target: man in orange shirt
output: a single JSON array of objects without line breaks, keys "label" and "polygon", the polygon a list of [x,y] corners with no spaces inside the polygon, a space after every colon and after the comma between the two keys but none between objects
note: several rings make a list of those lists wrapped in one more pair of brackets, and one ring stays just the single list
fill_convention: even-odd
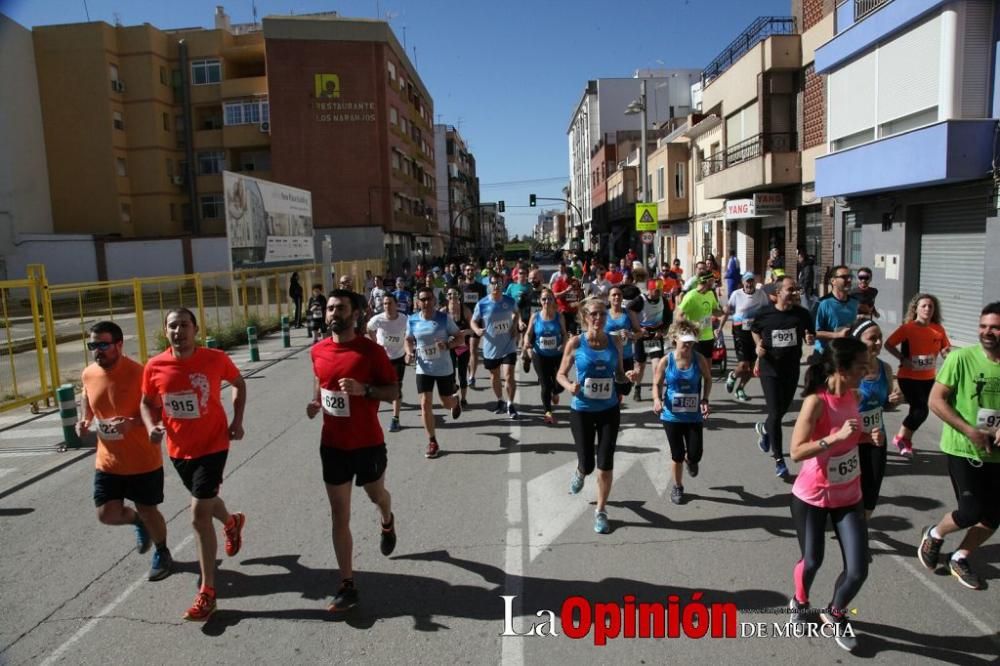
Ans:
[{"label": "man in orange shirt", "polygon": [[[109,321],[100,321],[90,328],[88,346],[95,361],[82,371],[83,394],[81,400],[82,417],[76,425],[77,433],[82,436],[96,425],[97,445],[94,497],[99,522],[109,525],[134,525],[138,552],[145,553],[155,544],[148,580],[160,580],[170,575],[173,561],[167,545],[166,522],[157,507],[163,500],[164,476],[160,446],[152,444],[142,425],[140,413],[142,365],[122,355],[123,333],[118,325]],[[134,510],[123,503],[127,499],[135,503]]]},{"label": "man in orange shirt", "polygon": [[[205,621],[216,610],[215,578],[217,541],[212,519],[223,523],[226,556],[234,557],[241,548],[245,516],[241,513],[229,513],[223,500],[218,494],[231,441],[243,438],[243,418],[246,399],[246,385],[238,370],[225,352],[196,346],[197,324],[195,316],[187,307],[168,310],[165,322],[165,332],[170,348],[149,360],[143,373],[141,414],[151,441],[158,444],[166,435],[168,454],[183,483],[192,496],[191,507],[201,572],[201,586],[193,604],[184,615],[184,620]],[[224,380],[233,388],[233,418],[228,422],[221,398],[221,385]]]}]

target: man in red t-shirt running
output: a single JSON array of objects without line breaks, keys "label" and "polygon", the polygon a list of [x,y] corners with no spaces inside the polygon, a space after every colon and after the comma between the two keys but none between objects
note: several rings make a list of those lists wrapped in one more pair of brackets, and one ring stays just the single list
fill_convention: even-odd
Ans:
[{"label": "man in red t-shirt running", "polygon": [[[166,435],[168,454],[183,483],[192,496],[191,508],[201,572],[201,584],[194,602],[184,615],[184,620],[206,621],[216,609],[215,579],[217,547],[213,518],[223,524],[226,556],[234,557],[241,548],[245,516],[241,513],[229,513],[223,500],[218,495],[231,440],[242,440],[246,389],[244,380],[228,355],[222,351],[196,346],[198,328],[195,315],[185,307],[167,311],[164,333],[171,347],[149,360],[143,372],[141,414],[151,442],[158,445]],[[233,416],[229,422],[221,399],[221,385],[224,380],[232,386]]]},{"label": "man in red t-shirt running", "polygon": [[306,414],[311,420],[322,410],[323,418],[320,452],[323,478],[332,512],[334,550],[341,576],[341,584],[329,608],[330,612],[344,612],[357,605],[359,598],[353,579],[352,549],[353,541],[350,529],[351,481],[362,488],[381,513],[380,550],[385,557],[392,553],[397,542],[390,496],[384,485],[387,454],[384,436],[377,415],[380,401],[391,402],[400,395],[397,375],[383,349],[376,342],[355,333],[362,307],[357,294],[340,289],[331,291],[326,304],[326,321],[332,335],[311,348],[314,373],[314,399],[306,406]]}]

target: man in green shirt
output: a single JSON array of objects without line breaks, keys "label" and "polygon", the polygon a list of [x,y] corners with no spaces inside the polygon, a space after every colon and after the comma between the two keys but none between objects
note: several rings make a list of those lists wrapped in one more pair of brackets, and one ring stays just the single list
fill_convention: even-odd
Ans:
[{"label": "man in green shirt", "polygon": [[949,472],[958,502],[958,509],[944,516],[938,524],[925,529],[918,551],[918,557],[924,566],[932,570],[937,567],[939,554],[945,535],[962,530],[968,531],[949,561],[949,570],[963,585],[971,589],[983,589],[983,582],[967,563],[967,556],[988,539],[1000,524],[1000,301],[987,305],[982,311],[979,323],[979,345],[962,348],[949,354],[937,376],[929,401],[930,410],[944,422],[940,449],[946,454]]},{"label": "man in green shirt", "polygon": [[697,288],[691,290],[686,293],[678,309],[681,318],[689,320],[699,327],[699,340],[696,346],[696,350],[710,361],[714,345],[715,336],[712,325],[712,315],[721,316],[722,312],[715,294],[715,277],[711,271],[705,270],[697,275]]}]

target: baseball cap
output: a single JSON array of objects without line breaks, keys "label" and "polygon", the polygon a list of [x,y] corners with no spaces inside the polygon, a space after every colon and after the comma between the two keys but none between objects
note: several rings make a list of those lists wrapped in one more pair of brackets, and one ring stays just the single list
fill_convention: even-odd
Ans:
[{"label": "baseball cap", "polygon": [[693,335],[689,333],[684,333],[679,336],[678,339],[679,342],[697,342],[697,338]]},{"label": "baseball cap", "polygon": [[742,281],[752,280],[756,278],[755,277],[754,273],[747,271],[742,274]]},{"label": "baseball cap", "polygon": [[657,290],[661,287],[658,281],[654,279],[647,280],[646,287],[647,291],[652,291]]}]

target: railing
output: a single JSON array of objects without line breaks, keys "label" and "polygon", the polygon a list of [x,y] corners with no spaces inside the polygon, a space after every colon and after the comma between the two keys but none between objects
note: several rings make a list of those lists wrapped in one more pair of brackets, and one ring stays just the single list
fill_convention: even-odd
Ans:
[{"label": "railing", "polygon": [[702,86],[706,87],[750,50],[760,42],[773,35],[786,34],[793,34],[796,30],[796,23],[794,17],[759,17],[721,52],[704,70],[702,74]]},{"label": "railing", "polygon": [[854,0],[854,18],[855,22],[859,21],[876,11],[883,6],[892,1],[890,0]]},{"label": "railing", "polygon": [[712,155],[701,162],[700,174],[702,178],[768,153],[794,152],[797,148],[797,133],[768,133],[760,134],[728,147],[723,151]]}]

